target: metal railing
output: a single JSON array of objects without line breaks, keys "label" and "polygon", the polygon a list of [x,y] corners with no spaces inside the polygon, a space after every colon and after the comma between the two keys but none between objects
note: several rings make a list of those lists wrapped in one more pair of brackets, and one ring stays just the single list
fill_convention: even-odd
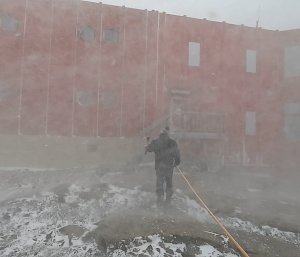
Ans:
[{"label": "metal railing", "polygon": [[198,133],[203,133],[226,134],[226,123],[227,119],[226,115],[222,113],[206,112],[184,112],[180,114],[173,114],[171,119],[172,129],[175,132]]}]

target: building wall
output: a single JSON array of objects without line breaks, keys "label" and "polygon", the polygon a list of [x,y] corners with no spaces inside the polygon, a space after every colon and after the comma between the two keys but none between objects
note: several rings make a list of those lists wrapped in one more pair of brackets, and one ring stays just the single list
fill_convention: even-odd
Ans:
[{"label": "building wall", "polygon": [[[285,134],[287,104],[300,102],[299,76],[285,78],[285,48],[300,45],[300,30],[281,32],[228,24],[224,22],[215,22],[171,15],[154,11],[138,10],[76,0],[2,0],[0,4],[0,66],[0,135],[25,135],[81,137],[137,137],[164,117],[169,115],[173,90],[184,90],[189,92],[182,105],[183,111],[201,113],[221,113],[226,115],[226,141],[222,142],[223,156],[227,163],[260,164],[282,163],[286,156],[294,156],[295,160],[299,159],[297,155],[299,146],[297,140],[288,140]],[[200,43],[200,66],[189,66],[189,42]],[[247,50],[256,50],[256,73],[247,72]]]},{"label": "building wall", "polygon": [[9,167],[22,169],[27,168],[31,169],[33,168],[51,170],[55,169],[82,168],[87,168],[100,169],[104,171],[116,171],[132,169],[132,165],[136,163],[143,158],[144,154],[143,144],[145,140],[138,138],[104,138],[82,137],[48,136],[30,136],[0,135],[1,145],[5,145],[0,148],[0,169]]}]

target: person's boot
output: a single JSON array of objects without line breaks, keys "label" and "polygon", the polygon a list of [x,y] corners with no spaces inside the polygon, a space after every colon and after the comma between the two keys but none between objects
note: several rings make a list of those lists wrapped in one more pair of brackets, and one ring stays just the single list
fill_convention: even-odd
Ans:
[{"label": "person's boot", "polygon": [[164,203],[163,196],[159,195],[158,197],[157,195],[157,207],[159,208],[163,206],[163,201]]},{"label": "person's boot", "polygon": [[167,195],[166,197],[165,206],[167,207],[171,205],[171,200],[172,196],[171,195]]}]

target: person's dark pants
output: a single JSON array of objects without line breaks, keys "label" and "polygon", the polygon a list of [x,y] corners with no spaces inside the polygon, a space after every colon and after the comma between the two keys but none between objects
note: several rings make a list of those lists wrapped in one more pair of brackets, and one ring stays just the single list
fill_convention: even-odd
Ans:
[{"label": "person's dark pants", "polygon": [[[156,183],[156,187],[157,199],[158,203],[160,203],[164,200],[164,196],[166,192],[166,202],[170,202],[173,192],[173,185],[172,181],[173,173],[173,167],[158,167],[158,168],[156,171],[156,176],[157,180]],[[164,184],[166,184],[165,191],[164,188]]]}]

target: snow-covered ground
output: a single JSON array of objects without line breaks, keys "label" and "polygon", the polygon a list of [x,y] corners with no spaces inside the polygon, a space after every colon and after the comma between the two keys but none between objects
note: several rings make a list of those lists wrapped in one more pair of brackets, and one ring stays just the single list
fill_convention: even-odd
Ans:
[{"label": "snow-covered ground", "polygon": [[[104,175],[102,179],[98,177],[94,184],[84,183],[84,176],[70,184],[59,184],[59,186],[45,186],[43,190],[34,190],[37,186],[37,181],[22,180],[24,183],[1,184],[2,194],[4,188],[9,192],[27,192],[31,188],[34,194],[29,196],[19,195],[13,199],[0,203],[0,256],[7,256],[11,257],[22,256],[121,256],[181,256],[191,246],[185,242],[178,240],[170,240],[159,234],[153,234],[127,239],[125,246],[121,247],[122,240],[107,245],[107,253],[103,255],[96,242],[90,235],[97,228],[97,224],[111,215],[126,210],[145,209],[151,212],[156,212],[155,201],[155,196],[153,192],[145,191],[140,187],[127,188],[107,183]],[[295,245],[300,245],[300,234],[282,231],[268,226],[258,226],[248,221],[244,221],[235,217],[220,217],[223,224],[230,229],[239,230],[253,234],[271,237]],[[207,213],[197,202],[186,195],[183,191],[178,189],[174,195],[173,208],[181,212],[200,223],[207,224],[212,223]],[[230,257],[239,255],[233,251],[224,236],[224,243],[227,250],[222,252],[209,243],[202,242],[193,244],[194,256],[213,257]],[[41,175],[31,175],[35,178]],[[163,212],[157,214],[164,216]],[[49,185],[53,182],[49,181]]]}]

